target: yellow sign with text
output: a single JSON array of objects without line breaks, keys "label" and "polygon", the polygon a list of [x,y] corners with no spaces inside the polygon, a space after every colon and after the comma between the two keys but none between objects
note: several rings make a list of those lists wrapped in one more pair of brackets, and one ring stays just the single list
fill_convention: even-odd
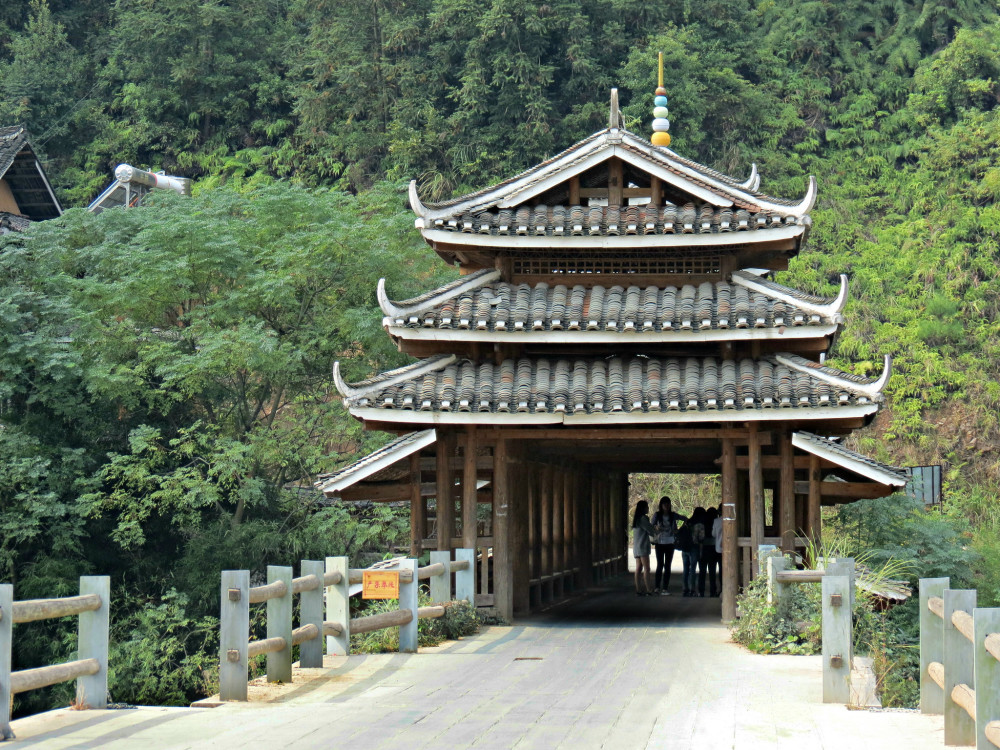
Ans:
[{"label": "yellow sign with text", "polygon": [[363,581],[362,598],[366,600],[373,599],[399,599],[399,571],[364,570],[363,575]]}]

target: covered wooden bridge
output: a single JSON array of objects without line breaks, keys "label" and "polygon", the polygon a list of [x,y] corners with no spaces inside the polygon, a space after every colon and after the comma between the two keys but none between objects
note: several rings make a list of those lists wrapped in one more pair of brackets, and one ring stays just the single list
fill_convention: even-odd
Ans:
[{"label": "covered wooden bridge", "polygon": [[723,527],[723,619],[735,617],[735,593],[756,571],[755,549],[768,542],[793,550],[820,536],[820,506],[887,495],[906,483],[904,474],[844,448],[838,440],[874,419],[890,374],[889,358],[877,379],[845,372],[822,363],[841,326],[849,289],[844,276],[829,299],[784,287],[769,278],[799,252],[808,232],[817,183],[811,177],[805,197],[790,201],[761,194],[756,169],[741,182],[623,130],[614,94],[608,127],[522,174],[470,195],[434,205],[422,203],[414,184],[410,196],[418,230],[441,257],[462,271],[457,280],[415,299],[394,302],[379,284],[384,328],[402,350],[418,358],[414,364],[348,385],[334,367],[334,378],[349,410],[368,427],[400,435],[397,441],[317,483],[332,498],[409,502],[414,555],[426,549],[477,547],[483,562],[477,602],[508,617],[624,569],[628,530],[628,477],[631,472],[720,474]]}]

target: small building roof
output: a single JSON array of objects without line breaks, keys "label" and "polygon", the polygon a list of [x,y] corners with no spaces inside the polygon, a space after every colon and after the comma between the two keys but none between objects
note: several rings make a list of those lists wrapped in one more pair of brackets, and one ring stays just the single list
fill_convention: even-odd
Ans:
[{"label": "small building roof", "polygon": [[[9,214],[33,221],[55,218],[62,214],[62,208],[31,145],[28,132],[22,124],[16,126],[0,127],[0,179],[7,184],[16,203],[20,214]],[[25,228],[24,222],[9,221],[10,228]]]},{"label": "small building roof", "polygon": [[697,286],[596,286],[511,283],[500,281],[500,271],[485,268],[414,299],[396,302],[388,300],[383,279],[378,285],[378,299],[384,315],[383,325],[394,337],[410,340],[500,341],[549,343],[698,342],[732,340],[814,338],[837,333],[847,299],[847,278],[841,276],[841,291],[834,300],[805,294],[744,271],[734,273],[731,281],[705,282]]},{"label": "small building roof", "polygon": [[799,432],[792,433],[792,442],[793,446],[824,459],[843,468],[881,484],[902,487],[906,485],[909,476],[905,470],[882,463],[851,450],[836,442],[808,432]]},{"label": "small building roof", "polygon": [[337,364],[334,369],[335,382],[353,416],[373,420],[411,423],[564,424],[711,422],[787,419],[823,419],[873,415],[877,410],[888,373],[875,381],[826,368],[818,372],[810,361],[791,353],[736,361],[705,357],[657,357],[559,358],[530,357],[478,364],[449,355],[437,356],[351,386],[342,381]]},{"label": "small building roof", "polygon": [[380,474],[425,447],[434,443],[436,439],[436,431],[432,428],[399,437],[374,452],[335,472],[321,475],[315,486],[327,496],[334,495],[345,489],[362,481],[378,479]]}]

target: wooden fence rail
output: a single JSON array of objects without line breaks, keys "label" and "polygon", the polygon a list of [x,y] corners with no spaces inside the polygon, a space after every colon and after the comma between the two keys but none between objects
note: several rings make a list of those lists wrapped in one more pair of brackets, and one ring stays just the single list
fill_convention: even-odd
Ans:
[{"label": "wooden fence rail", "polygon": [[769,547],[760,547],[759,556],[762,566],[766,560],[767,588],[767,602],[772,605],[782,598],[788,585],[799,583],[822,583],[822,637],[823,699],[825,703],[852,704],[851,685],[851,674],[853,663],[853,639],[852,622],[855,582],[855,565],[852,557],[827,561],[823,570],[788,571],[789,560],[780,552]]},{"label": "wooden fence rail", "polygon": [[[0,584],[0,740],[12,739],[14,735],[10,723],[11,700],[13,695],[73,680],[77,680],[76,703],[79,707],[105,708],[107,704],[107,678],[109,635],[110,579],[106,576],[82,576],[80,580],[80,596],[60,598],[14,601],[12,584]],[[78,653],[80,659],[65,663],[12,672],[13,625],[69,616],[79,616]]]},{"label": "wooden fence rail", "polygon": [[947,746],[974,746],[979,750],[1000,749],[1000,608],[976,608],[976,590],[951,590],[949,578],[920,579],[920,707],[922,713],[943,714],[945,723],[944,741]]},{"label": "wooden fence rail", "polygon": [[[292,682],[292,647],[300,646],[300,666],[307,668],[323,667],[324,637],[327,655],[349,655],[351,633],[364,633],[399,626],[400,652],[417,651],[417,623],[421,619],[442,617],[452,599],[475,603],[475,549],[455,550],[455,560],[448,551],[431,552],[431,564],[417,569],[416,560],[402,559],[398,566],[400,588],[398,609],[365,617],[350,618],[349,585],[363,582],[364,569],[349,569],[347,557],[329,557],[324,561],[301,561],[301,576],[293,579],[291,567],[269,566],[267,584],[250,588],[248,571],[223,571],[221,577],[220,699],[247,701],[248,660],[256,656],[267,655],[267,681],[272,682]],[[249,643],[250,604],[266,603],[266,638]],[[434,606],[417,608],[419,581],[428,581]],[[293,629],[292,597],[300,595],[299,627]],[[453,572],[455,583],[454,598],[451,588]]]}]

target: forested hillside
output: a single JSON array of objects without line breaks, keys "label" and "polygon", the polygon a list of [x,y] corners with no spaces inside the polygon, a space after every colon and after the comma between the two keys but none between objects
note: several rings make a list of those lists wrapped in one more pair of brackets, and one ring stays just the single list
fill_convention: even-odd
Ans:
[{"label": "forested hillside", "polygon": [[[820,196],[806,250],[779,282],[831,295],[841,272],[851,276],[848,322],[834,352],[837,366],[878,373],[884,353],[895,357],[888,408],[856,439],[862,451],[897,464],[944,463],[948,515],[970,526],[964,539],[982,603],[1000,600],[1000,245],[1000,21],[990,0],[723,2],[600,0],[567,1],[357,0],[8,0],[0,6],[0,126],[25,122],[65,205],[84,206],[104,187],[120,161],[196,178],[195,198],[161,197],[145,209],[92,216],[80,210],[0,240],[0,576],[16,582],[19,598],[69,592],[81,572],[110,572],[122,602],[115,623],[119,670],[111,679],[116,700],[183,702],[211,680],[215,570],[384,545],[397,533],[387,512],[362,525],[295,490],[380,438],[362,434],[331,397],[330,364],[337,358],[349,363],[349,381],[401,362],[379,327],[374,284],[383,275],[397,299],[426,290],[449,273],[413,232],[402,184],[416,177],[425,196],[444,197],[494,181],[541,160],[606,125],[609,88],[617,85],[629,129],[648,136],[657,50],[664,51],[674,150],[740,178],[757,162],[768,194],[801,196],[809,173],[819,178]],[[36,664],[58,660],[73,648],[70,633],[38,626],[16,658]]]}]

